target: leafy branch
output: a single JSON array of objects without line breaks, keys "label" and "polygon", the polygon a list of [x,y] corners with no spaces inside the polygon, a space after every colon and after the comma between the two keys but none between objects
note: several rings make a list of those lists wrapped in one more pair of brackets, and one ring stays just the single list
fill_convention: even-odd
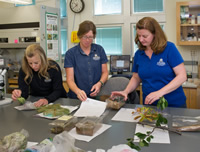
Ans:
[{"label": "leafy branch", "polygon": [[[137,116],[134,118],[135,120],[140,118],[138,124],[147,125],[153,127],[152,131],[147,131],[146,134],[140,132],[136,133],[135,132],[135,136],[137,136],[139,140],[139,144],[137,146],[134,142],[134,138],[128,138],[127,141],[128,141],[127,145],[136,150],[139,151],[142,149],[140,148],[145,146],[148,147],[150,142],[154,138],[152,134],[155,130],[157,128],[158,128],[174,132],[181,135],[181,133],[176,130],[161,126],[163,124],[167,124],[168,122],[168,121],[162,114],[158,113],[155,109],[148,107],[143,107],[141,108],[137,108],[137,112],[139,113],[139,116]],[[157,109],[161,109],[162,112],[167,106],[168,108],[168,103],[166,99],[163,97],[161,97],[158,102],[157,105]],[[155,125],[142,122],[145,120],[152,122],[155,121]],[[133,114],[135,113],[133,112],[132,112]]]}]

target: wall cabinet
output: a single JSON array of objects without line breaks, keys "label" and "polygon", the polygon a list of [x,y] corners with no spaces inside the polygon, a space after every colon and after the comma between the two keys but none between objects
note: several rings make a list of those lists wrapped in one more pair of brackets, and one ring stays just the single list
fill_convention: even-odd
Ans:
[{"label": "wall cabinet", "polygon": [[200,99],[199,101],[200,97],[200,88],[183,88],[184,90],[184,92],[186,96],[186,100],[187,108],[196,109],[200,109]]},{"label": "wall cabinet", "polygon": [[177,28],[176,26],[177,32],[177,45],[200,45],[200,1],[192,1],[188,2],[177,2],[176,5],[176,22]]},{"label": "wall cabinet", "polygon": [[9,78],[8,81],[8,85],[6,86],[7,88],[7,93],[12,93],[13,90],[18,88],[18,78]]}]

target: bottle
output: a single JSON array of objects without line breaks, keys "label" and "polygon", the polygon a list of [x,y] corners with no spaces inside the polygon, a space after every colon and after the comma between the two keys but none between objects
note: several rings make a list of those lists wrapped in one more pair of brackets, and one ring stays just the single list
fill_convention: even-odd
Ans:
[{"label": "bottle", "polygon": [[200,24],[200,12],[197,17],[197,24]]},{"label": "bottle", "polygon": [[192,15],[191,18],[191,24],[195,24],[195,15]]},{"label": "bottle", "polygon": [[190,13],[189,16],[187,19],[187,24],[191,24],[191,19],[192,15]]}]

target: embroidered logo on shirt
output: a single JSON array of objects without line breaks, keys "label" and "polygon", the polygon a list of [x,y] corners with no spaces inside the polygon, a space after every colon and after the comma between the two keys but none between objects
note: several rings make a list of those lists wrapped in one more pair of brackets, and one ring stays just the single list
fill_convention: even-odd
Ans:
[{"label": "embroidered logo on shirt", "polygon": [[51,82],[51,79],[49,78],[47,79],[45,79],[44,82],[48,82],[46,83]]},{"label": "embroidered logo on shirt", "polygon": [[160,66],[165,66],[166,64],[161,57],[158,63],[157,61],[157,65]]},{"label": "embroidered logo on shirt", "polygon": [[96,53],[93,58],[93,60],[99,60],[100,58]]}]

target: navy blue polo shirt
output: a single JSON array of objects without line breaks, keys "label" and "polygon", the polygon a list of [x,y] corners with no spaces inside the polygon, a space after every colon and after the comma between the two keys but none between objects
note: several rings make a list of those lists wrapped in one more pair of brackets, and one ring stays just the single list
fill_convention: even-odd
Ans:
[{"label": "navy blue polo shirt", "polygon": [[[175,74],[173,70],[173,68],[182,63],[183,63],[183,59],[180,54],[176,47],[173,43],[169,42],[167,42],[167,46],[166,47],[162,53],[156,54],[153,53],[151,59],[146,55],[144,51],[140,50],[137,51],[134,58],[134,63],[132,71],[138,73],[138,74],[142,81],[143,100],[143,104],[147,95],[151,93],[152,92],[160,90],[162,88],[175,78]],[[182,86],[180,86],[180,87],[164,96],[168,102],[170,108],[171,107],[181,107],[186,104],[186,99]],[[157,101],[152,104],[157,105]]]},{"label": "navy blue polo shirt", "polygon": [[[98,82],[100,80],[102,72],[102,64],[104,64],[108,62],[108,60],[104,50],[103,47],[97,44],[92,44],[91,47],[91,51],[89,55],[86,55],[83,51],[80,46],[80,44],[77,45],[67,51],[65,55],[64,68],[73,67],[74,71],[74,79],[76,84],[80,89],[85,91],[88,97],[91,97],[88,95],[92,92],[90,91],[92,87],[92,86]],[[73,92],[70,89],[68,95],[71,98],[77,98],[77,95]]]}]

